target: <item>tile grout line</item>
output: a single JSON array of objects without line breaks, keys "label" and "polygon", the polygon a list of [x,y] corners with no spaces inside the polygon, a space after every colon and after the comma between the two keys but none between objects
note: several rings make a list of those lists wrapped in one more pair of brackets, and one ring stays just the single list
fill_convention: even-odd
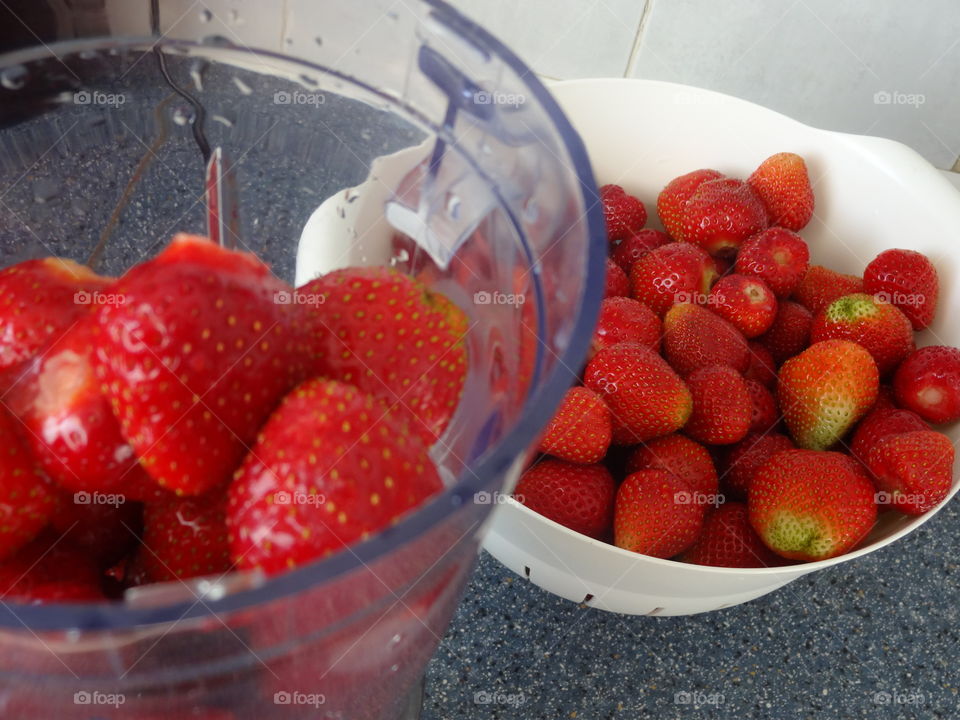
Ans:
[{"label": "tile grout line", "polygon": [[[639,20],[637,30],[624,72],[622,77],[628,78],[639,54],[643,39],[655,0],[646,0],[643,11]],[[960,157],[957,161],[960,162]]]}]

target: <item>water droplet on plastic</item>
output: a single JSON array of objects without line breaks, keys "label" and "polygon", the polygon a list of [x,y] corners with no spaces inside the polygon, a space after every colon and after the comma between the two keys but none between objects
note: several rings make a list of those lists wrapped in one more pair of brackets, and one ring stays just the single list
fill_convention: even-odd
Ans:
[{"label": "water droplet on plastic", "polygon": [[397,664],[393,664],[392,666],[391,664],[390,671],[393,672],[397,672],[399,668],[399,665]]},{"label": "water droplet on plastic", "polygon": [[352,203],[356,201],[362,194],[354,188],[350,188],[345,193],[345,199],[347,203]]},{"label": "water droplet on plastic", "polygon": [[238,90],[244,95],[248,96],[252,94],[252,89],[244,81],[237,77],[233,77],[233,81]]},{"label": "water droplet on plastic", "polygon": [[45,203],[57,196],[61,189],[59,182],[51,178],[41,178],[34,182],[32,188],[34,201],[38,203]]},{"label": "water droplet on plastic", "polygon": [[390,260],[391,267],[395,267],[406,263],[410,260],[410,256],[409,252],[405,249],[400,249]]},{"label": "water droplet on plastic", "polygon": [[483,142],[480,147],[481,152],[486,155],[491,155],[493,151],[489,143]]},{"label": "water droplet on plastic", "polygon": [[398,634],[393,635],[388,643],[388,648],[393,647],[400,643],[402,640],[402,635]]},{"label": "water droplet on plastic", "polygon": [[200,13],[200,18],[201,22],[207,23],[213,20],[213,13],[208,9],[204,8]]},{"label": "water droplet on plastic", "polygon": [[233,41],[222,35],[214,34],[203,37],[200,42],[201,45],[211,47],[219,47],[230,48],[234,46]]},{"label": "water droplet on plastic", "polygon": [[298,76],[302,83],[311,87],[316,87],[319,85],[319,81],[314,77],[306,74],[302,74]]},{"label": "water droplet on plastic", "polygon": [[174,108],[171,114],[171,117],[174,123],[180,126],[183,126],[194,123],[195,118],[194,110],[190,107],[181,105]]},{"label": "water droplet on plastic", "polygon": [[93,50],[84,50],[79,53],[78,57],[83,60],[89,60],[96,59],[99,55],[97,51]]},{"label": "water droplet on plastic", "polygon": [[368,140],[368,141],[372,139],[372,132],[368,129],[363,129],[360,133],[360,137],[364,140]]},{"label": "water droplet on plastic", "polygon": [[235,9],[231,9],[229,12],[229,21],[233,24],[237,24],[240,20],[240,16],[239,11]]},{"label": "water droplet on plastic", "polygon": [[456,220],[459,218],[461,205],[461,201],[458,195],[452,193],[447,196],[446,209],[448,215],[451,219]]},{"label": "water droplet on plastic", "polygon": [[285,38],[284,43],[288,46],[294,45],[293,44],[294,40],[290,37],[286,37],[288,38]]},{"label": "water droplet on plastic", "polygon": [[318,46],[322,46],[323,45],[323,41],[321,36],[316,36],[314,40],[315,40],[315,42]]},{"label": "water droplet on plastic", "polygon": [[215,114],[211,115],[211,120],[219,123],[229,128],[235,127],[235,116],[231,113],[227,112],[222,114]]},{"label": "water droplet on plastic", "polygon": [[539,216],[539,208],[537,200],[531,196],[526,202],[523,207],[523,216],[526,221],[530,223],[535,223]]},{"label": "water droplet on plastic", "polygon": [[399,16],[397,12],[395,11],[388,11],[386,14],[388,18],[395,21],[398,20]]},{"label": "water droplet on plastic", "polygon": [[22,65],[16,65],[5,68],[0,72],[0,85],[9,90],[17,90],[22,88],[26,83],[28,75],[27,69]]},{"label": "water droplet on plastic", "polygon": [[197,61],[190,66],[189,73],[195,87],[199,91],[203,92],[203,76],[208,67],[208,63],[205,61]]}]

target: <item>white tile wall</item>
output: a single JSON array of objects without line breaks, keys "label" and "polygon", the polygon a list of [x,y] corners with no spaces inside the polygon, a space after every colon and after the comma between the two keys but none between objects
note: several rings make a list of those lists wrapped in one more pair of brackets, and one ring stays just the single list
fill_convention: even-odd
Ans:
[{"label": "white tile wall", "polygon": [[502,38],[540,74],[555,78],[625,75],[665,80],[714,89],[755,101],[816,126],[855,133],[888,136],[911,146],[940,168],[951,168],[960,156],[960,10],[957,0],[874,0],[863,2],[828,0],[520,0],[452,0],[453,4]]}]

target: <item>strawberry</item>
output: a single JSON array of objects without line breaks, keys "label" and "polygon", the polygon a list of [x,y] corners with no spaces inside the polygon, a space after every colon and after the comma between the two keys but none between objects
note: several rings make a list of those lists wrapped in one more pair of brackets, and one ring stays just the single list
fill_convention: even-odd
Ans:
[{"label": "strawberry", "polygon": [[816,561],[841,555],[851,549],[864,538],[873,526],[877,513],[872,483],[848,457],[839,453],[799,449],[778,452],[769,458],[754,474],[749,488],[748,509],[750,523],[768,547],[783,557],[803,561]]},{"label": "strawberry", "polygon": [[555,415],[548,425],[539,444],[539,451],[573,463],[590,464],[599,462],[605,456],[610,444],[612,430],[610,412],[602,398],[587,387],[575,387],[568,390]]},{"label": "strawberry", "polygon": [[751,433],[738,443],[730,447],[726,460],[723,482],[724,490],[734,497],[747,498],[753,475],[771,456],[778,452],[796,447],[788,436],[775,432],[770,432],[765,434]]},{"label": "strawberry", "polygon": [[868,350],[876,363],[880,374],[885,375],[890,372],[908,355],[914,350],[914,341],[912,328],[906,316],[893,305],[876,296],[860,293],[841,297],[822,309],[814,316],[811,327],[811,343],[832,339],[847,339],[859,344]]},{"label": "strawberry", "polygon": [[759,278],[733,273],[723,277],[713,286],[708,303],[716,314],[730,322],[747,338],[753,338],[767,331],[774,321],[777,311],[777,300],[770,288]]},{"label": "strawberry", "polygon": [[633,264],[645,255],[656,248],[669,243],[671,239],[666,233],[653,229],[643,229],[631,233],[626,236],[611,250],[611,257],[628,275]]},{"label": "strawberry", "polygon": [[849,444],[850,454],[866,468],[869,454],[878,441],[890,435],[931,429],[915,412],[888,407],[875,407],[866,415],[856,428]]},{"label": "strawberry", "polygon": [[636,342],[644,345],[659,352],[662,330],[660,318],[644,304],[627,297],[612,297],[602,300],[599,318],[595,329],[591,348],[594,353],[603,347],[622,342]]},{"label": "strawberry", "polygon": [[230,571],[232,564],[226,526],[226,497],[222,491],[217,490],[200,497],[172,497],[164,501],[146,504],[144,512],[143,548],[139,552],[148,582],[163,582],[212,575],[222,575]]},{"label": "strawberry", "polygon": [[614,544],[619,547],[653,557],[670,558],[682,552],[692,545],[700,533],[704,518],[705,504],[690,501],[690,489],[684,481],[664,470],[642,470],[631,474],[623,481],[616,495],[614,515]]},{"label": "strawberry", "polygon": [[780,370],[778,381],[778,399],[790,434],[799,447],[816,450],[825,450],[841,439],[853,425],[871,409],[878,392],[878,374],[876,365],[867,350],[853,342],[838,339],[819,342],[784,363]]},{"label": "strawberry", "polygon": [[764,160],[747,181],[760,197],[768,210],[771,225],[778,225],[793,231],[798,231],[804,228],[812,218],[815,204],[813,192],[805,163],[802,157],[794,153],[782,152],[771,156]]},{"label": "strawberry", "polygon": [[409,413],[386,411],[381,400],[343,382],[317,378],[299,385],[283,401],[264,426],[253,449],[242,464],[228,490],[227,522],[232,558],[241,569],[261,568],[271,574],[324,557],[383,529],[442,488],[442,484],[421,437],[412,431]]},{"label": "strawberry", "polygon": [[899,406],[911,410],[930,423],[941,424],[960,419],[960,349],[946,346],[928,346],[917,350],[907,357],[896,370],[893,381],[895,397]]},{"label": "strawberry", "polygon": [[746,240],[741,247],[736,259],[736,272],[746,275],[758,277],[766,283],[778,298],[785,299],[792,293],[807,272],[809,265],[809,250],[805,241],[798,235],[782,227],[771,227]]},{"label": "strawberry", "polygon": [[897,407],[894,396],[894,393],[892,385],[886,384],[881,384],[878,391],[878,396],[873,409],[890,408],[895,408]]},{"label": "strawberry", "polygon": [[715,365],[727,365],[740,372],[745,371],[749,365],[749,348],[742,334],[730,323],[706,308],[687,303],[672,306],[664,319],[664,335],[663,346],[665,359],[683,377],[700,368]]},{"label": "strawberry", "polygon": [[277,299],[289,291],[254,255],[224,250],[202,237],[178,235],[160,255],[128,272],[110,291],[125,301],[98,308],[99,339],[94,360],[103,390],[121,424],[122,432],[139,456],[142,464],[161,486],[182,494],[199,495],[227,479],[256,435],[258,429],[285,392],[304,372],[304,349],[296,307]]},{"label": "strawberry", "polygon": [[82,550],[101,567],[105,568],[117,562],[131,551],[137,543],[142,523],[142,508],[140,504],[126,501],[121,495],[116,504],[80,502],[85,496],[63,494],[58,496],[56,507],[50,519],[50,526],[61,536],[64,543]]},{"label": "strawberry", "polygon": [[903,249],[890,249],[882,252],[868,264],[864,271],[863,281],[865,292],[877,295],[899,308],[910,321],[914,330],[921,330],[930,325],[936,313],[939,291],[939,281],[936,269],[930,260],[919,252]]},{"label": "strawberry", "polygon": [[602,204],[607,234],[610,241],[621,240],[629,234],[642,228],[647,221],[647,213],[642,201],[626,193],[620,185],[608,184],[599,188],[599,196]]},{"label": "strawberry", "polygon": [[793,292],[794,300],[809,310],[811,314],[817,313],[823,308],[842,296],[864,292],[863,279],[857,276],[842,274],[828,268],[818,265],[811,265]]},{"label": "strawberry", "polygon": [[770,390],[757,380],[745,379],[746,386],[751,399],[752,411],[750,425],[750,433],[765,433],[775,426],[779,418],[779,413],[776,400]]},{"label": "strawberry", "polygon": [[675,178],[662,190],[657,199],[657,209],[658,215],[667,233],[676,240],[683,240],[683,212],[687,201],[703,183],[724,177],[718,171],[707,169],[700,169]]},{"label": "strawberry", "polygon": [[634,444],[674,432],[686,423],[692,409],[692,401],[689,390],[681,379],[660,356],[645,346],[635,343],[622,343],[602,348],[588,363],[584,376],[584,384],[603,398],[612,412],[615,421],[614,444]]},{"label": "strawberry", "polygon": [[51,257],[23,262],[0,271],[0,369],[10,368],[32,357],[49,341],[54,339],[91,310],[92,294],[107,286],[112,279],[99,276],[87,267],[68,259]]},{"label": "strawberry", "polygon": [[718,492],[718,478],[716,468],[709,452],[703,445],[680,434],[672,434],[652,440],[636,448],[627,459],[626,472],[630,474],[643,470],[653,469],[664,470],[678,477],[686,483],[691,492],[706,496],[716,496]]},{"label": "strawberry", "polygon": [[733,255],[746,239],[768,227],[767,212],[759,196],[747,183],[729,177],[708,181],[700,185],[684,205],[682,216],[683,227],[682,236],[683,240],[699,245],[712,255]]},{"label": "strawberry", "polygon": [[613,259],[607,257],[606,265],[605,297],[618,297],[622,296],[626,297],[630,297],[630,283],[626,273]]},{"label": "strawberry", "polygon": [[56,507],[56,491],[44,474],[36,467],[32,458],[18,435],[18,423],[4,408],[0,408],[0,446],[3,450],[0,462],[0,515],[4,520],[0,527],[0,559],[7,558],[39,534],[51,517]]},{"label": "strawberry", "polygon": [[608,533],[612,524],[616,485],[607,467],[596,464],[591,465],[573,464],[551,459],[545,459],[527,470],[522,476],[515,489],[514,497],[532,510],[572,530],[596,539],[601,539]]},{"label": "strawberry", "polygon": [[753,412],[753,403],[746,383],[737,371],[727,366],[716,365],[697,369],[687,377],[686,381],[693,399],[693,409],[684,431],[694,439],[704,443],[716,445],[734,443],[742,439],[750,429]]},{"label": "strawberry", "polygon": [[801,305],[790,301],[781,301],[778,306],[777,314],[769,330],[756,339],[770,354],[777,365],[800,352],[808,346],[812,319],[811,312]]},{"label": "strawberry", "polygon": [[768,388],[773,388],[776,383],[776,364],[770,351],[758,342],[751,340],[748,344],[750,354],[748,367],[744,374],[744,378],[748,380],[755,380]]},{"label": "strawberry", "polygon": [[310,297],[323,298],[323,305],[308,316],[313,330],[318,373],[353,384],[363,391],[382,398],[391,405],[399,404],[416,418],[413,427],[430,445],[442,435],[457,408],[466,376],[466,333],[468,324],[464,313],[446,298],[406,276],[387,268],[365,267],[334,271],[303,286],[299,291]]},{"label": "strawberry", "polygon": [[783,561],[767,547],[749,524],[747,505],[737,502],[726,502],[705,519],[702,532],[694,544],[679,559],[684,562],[701,565],[738,568],[771,567],[781,565]]},{"label": "strawberry", "polygon": [[70,328],[35,360],[8,393],[9,405],[26,427],[25,438],[40,466],[56,483],[72,492],[84,491],[123,492],[126,482],[137,463],[136,455],[121,433],[121,428],[101,390],[94,368],[94,350],[101,331],[94,315],[87,315]]},{"label": "strawberry", "polygon": [[94,603],[105,599],[100,582],[100,572],[91,555],[80,549],[70,547],[53,536],[44,534],[23,548],[14,556],[0,563],[0,600],[6,603],[39,604],[52,603]]},{"label": "strawberry", "polygon": [[675,302],[687,302],[706,303],[711,286],[717,275],[715,262],[709,255],[699,248],[687,243],[671,243],[654,249],[634,264],[630,272],[631,295],[662,317]]},{"label": "strawberry", "polygon": [[867,466],[877,480],[878,500],[889,498],[889,503],[902,512],[913,515],[920,515],[934,508],[946,498],[951,488],[954,462],[954,448],[949,438],[941,433],[929,430],[921,430],[910,432],[890,434],[880,439],[869,452]]}]

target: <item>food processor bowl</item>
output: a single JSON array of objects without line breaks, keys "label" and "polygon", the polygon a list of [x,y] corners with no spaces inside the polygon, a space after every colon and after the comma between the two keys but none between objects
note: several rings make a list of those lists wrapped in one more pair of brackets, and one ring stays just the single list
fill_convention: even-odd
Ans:
[{"label": "food processor bowl", "polygon": [[133,589],[120,601],[91,605],[26,605],[0,601],[0,717],[113,718],[400,718],[416,712],[423,669],[442,636],[473,566],[487,515],[516,480],[528,451],[582,365],[603,291],[605,244],[602,214],[585,148],[551,97],[526,66],[486,32],[438,0],[287,2],[278,9],[254,2],[105,2],[4,4],[24,27],[0,61],[0,266],[47,255],[63,255],[115,276],[158,252],[176,231],[206,233],[208,161],[215,157],[234,217],[220,226],[229,244],[257,254],[289,283],[349,265],[390,265],[447,294],[468,315],[469,372],[459,410],[431,453],[447,485],[442,493],[383,532],[326,559],[274,577],[247,572]]}]

